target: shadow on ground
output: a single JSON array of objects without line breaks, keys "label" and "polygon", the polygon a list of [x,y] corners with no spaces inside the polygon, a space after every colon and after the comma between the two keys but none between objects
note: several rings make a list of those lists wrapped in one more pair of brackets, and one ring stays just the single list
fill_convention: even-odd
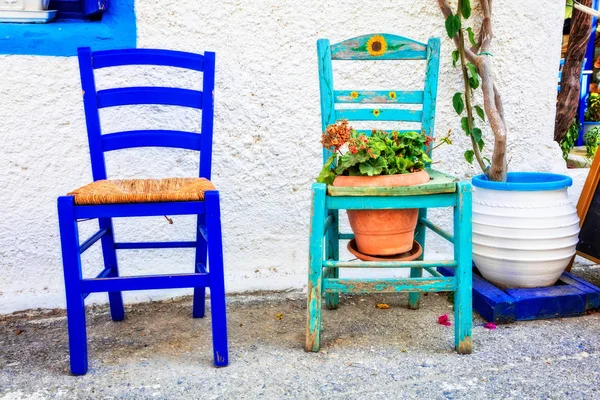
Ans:
[{"label": "shadow on ground", "polygon": [[[476,314],[474,321],[474,354],[462,357],[453,351],[454,326],[447,327],[437,323],[437,318],[446,312],[453,323],[452,308],[445,295],[431,294],[424,297],[419,311],[407,310],[407,295],[343,296],[339,310],[324,311],[322,352],[306,354],[303,349],[305,324],[305,295],[300,293],[230,296],[228,303],[230,366],[218,369],[212,366],[210,318],[191,319],[191,298],[127,306],[125,322],[111,322],[107,306],[88,307],[88,335],[90,370],[86,376],[74,377],[69,374],[66,323],[63,311],[36,311],[0,317],[0,400],[24,399],[151,398],[165,399],[204,398],[405,398],[600,398],[600,314],[568,319],[521,322],[488,330]],[[377,309],[378,302],[390,305],[390,309]]]}]

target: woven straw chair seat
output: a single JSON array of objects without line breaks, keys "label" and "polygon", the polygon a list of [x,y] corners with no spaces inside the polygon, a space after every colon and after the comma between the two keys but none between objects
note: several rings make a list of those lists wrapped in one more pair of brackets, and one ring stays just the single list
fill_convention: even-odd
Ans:
[{"label": "woven straw chair seat", "polygon": [[102,180],[96,181],[73,191],[67,195],[74,196],[74,202],[78,205],[88,205],[134,203],[167,202],[190,201],[204,201],[204,191],[215,189],[214,185],[208,180],[204,178],[166,178],[162,179],[141,179],[119,180]]}]

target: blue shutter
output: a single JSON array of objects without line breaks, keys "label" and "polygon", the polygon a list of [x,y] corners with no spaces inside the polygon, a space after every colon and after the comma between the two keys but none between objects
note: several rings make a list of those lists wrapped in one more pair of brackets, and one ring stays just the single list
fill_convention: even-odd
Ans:
[{"label": "blue shutter", "polygon": [[57,19],[100,19],[103,13],[109,9],[110,0],[50,0],[49,10],[57,10]]},{"label": "blue shutter", "polygon": [[108,11],[110,3],[110,0],[80,0],[83,4],[83,10],[85,18],[100,18],[104,12]]}]

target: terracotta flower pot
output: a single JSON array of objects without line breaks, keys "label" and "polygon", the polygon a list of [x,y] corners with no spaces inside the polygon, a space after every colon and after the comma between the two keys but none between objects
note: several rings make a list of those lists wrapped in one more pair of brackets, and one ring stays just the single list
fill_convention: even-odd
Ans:
[{"label": "terracotta flower pot", "polygon": [[[354,233],[358,250],[362,253],[372,255],[391,255],[403,253],[411,250],[413,246],[414,231],[416,227],[418,216],[418,209],[401,209],[397,210],[347,210],[351,227]],[[426,183],[430,178],[426,171],[420,171],[415,173],[394,175],[366,176],[337,176],[333,183],[334,186],[356,187],[392,187],[409,186]]]}]

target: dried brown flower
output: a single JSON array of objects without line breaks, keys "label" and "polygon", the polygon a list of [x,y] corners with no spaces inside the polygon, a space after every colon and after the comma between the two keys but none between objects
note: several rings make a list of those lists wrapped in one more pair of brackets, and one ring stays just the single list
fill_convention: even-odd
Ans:
[{"label": "dried brown flower", "polygon": [[325,132],[323,133],[321,142],[324,148],[331,149],[333,148],[333,151],[337,151],[346,143],[347,143],[351,136],[352,128],[348,124],[348,120],[341,120],[334,124],[328,126]]}]

